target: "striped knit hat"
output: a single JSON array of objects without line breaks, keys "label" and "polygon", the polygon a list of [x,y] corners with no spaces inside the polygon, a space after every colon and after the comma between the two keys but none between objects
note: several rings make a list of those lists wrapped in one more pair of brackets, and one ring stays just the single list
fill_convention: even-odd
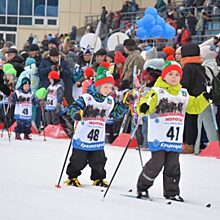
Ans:
[{"label": "striped knit hat", "polygon": [[174,70],[178,72],[180,74],[180,78],[182,78],[182,69],[180,65],[180,64],[175,61],[169,61],[171,60],[167,61],[166,61],[163,67],[161,77],[164,79],[168,73]]}]

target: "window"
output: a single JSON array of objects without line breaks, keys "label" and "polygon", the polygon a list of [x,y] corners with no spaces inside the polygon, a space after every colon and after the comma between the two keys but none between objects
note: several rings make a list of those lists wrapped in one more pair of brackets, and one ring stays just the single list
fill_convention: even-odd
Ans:
[{"label": "window", "polygon": [[47,0],[47,16],[56,17],[58,16],[58,0]]},{"label": "window", "polygon": [[0,17],[0,24],[5,24],[5,17],[1,16]]},{"label": "window", "polygon": [[27,15],[32,16],[32,0],[20,0],[20,13],[18,14],[23,15]]},{"label": "window", "polygon": [[17,17],[7,17],[7,24],[17,24]]},{"label": "window", "polygon": [[15,43],[16,39],[16,35],[14,34],[6,34],[6,41],[10,41]]},{"label": "window", "polygon": [[44,19],[35,19],[35,24],[38,25],[43,25],[44,23]]},{"label": "window", "polygon": [[30,17],[20,17],[19,20],[19,24],[22,25],[32,25],[32,18]]},{"label": "window", "polygon": [[45,0],[35,0],[34,3],[34,16],[45,16]]},{"label": "window", "polygon": [[48,19],[48,25],[56,25],[57,24],[57,20],[52,19]]},{"label": "window", "polygon": [[5,14],[6,10],[6,0],[0,0],[0,14]]},{"label": "window", "polygon": [[7,4],[8,14],[11,15],[17,15],[18,13],[18,0],[8,0]]}]

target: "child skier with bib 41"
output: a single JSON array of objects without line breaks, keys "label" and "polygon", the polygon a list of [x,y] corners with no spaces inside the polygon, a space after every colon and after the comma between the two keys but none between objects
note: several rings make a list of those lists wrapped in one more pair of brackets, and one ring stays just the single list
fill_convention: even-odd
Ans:
[{"label": "child skier with bib 41", "polygon": [[165,198],[168,199],[182,202],[184,201],[180,194],[179,184],[181,171],[180,173],[179,153],[181,153],[184,122],[185,113],[198,114],[202,112],[209,104],[208,100],[211,98],[211,93],[204,92],[197,97],[190,96],[186,89],[182,88],[180,82],[182,75],[182,70],[180,65],[174,61],[167,61],[163,67],[161,77],[158,78],[153,87],[144,97],[140,99],[137,109],[139,115],[149,115],[148,126],[148,145],[151,152],[151,158],[145,165],[139,177],[137,184],[137,198],[149,198],[148,190],[153,184],[155,179],[159,174],[164,166],[163,175],[163,193]]},{"label": "child skier with bib 41", "polygon": [[[107,160],[104,150],[105,140],[105,126],[107,118],[110,117],[120,118],[128,111],[128,105],[116,101],[110,96],[114,83],[113,76],[108,72],[108,67],[101,63],[97,70],[95,81],[88,89],[87,92],[77,99],[70,107],[69,112],[73,120],[78,121],[75,133],[73,136],[72,143],[73,148],[69,163],[66,172],[68,176],[68,180],[64,182],[66,185],[70,185],[80,187],[81,184],[77,178],[88,163],[91,168],[91,180],[93,180],[93,185],[96,186],[107,187],[108,183],[104,180],[106,177],[105,165]],[[79,113],[83,110],[83,114]]]}]

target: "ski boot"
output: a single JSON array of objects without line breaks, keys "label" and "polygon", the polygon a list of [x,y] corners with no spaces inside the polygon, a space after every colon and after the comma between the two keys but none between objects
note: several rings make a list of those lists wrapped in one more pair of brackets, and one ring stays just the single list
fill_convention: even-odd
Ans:
[{"label": "ski boot", "polygon": [[149,195],[148,190],[143,190],[145,191],[138,191],[137,193],[137,197],[135,198],[142,199],[149,199],[150,198]]},{"label": "ski boot", "polygon": [[28,136],[30,135],[26,134],[24,136],[24,140],[32,140],[32,138]]},{"label": "ski boot", "polygon": [[16,134],[15,139],[18,140],[22,140],[21,136],[19,135],[21,134]]},{"label": "ski boot", "polygon": [[78,179],[76,178],[71,178],[73,179],[69,179],[64,182],[65,185],[75,186],[76,187],[81,187],[82,186]]},{"label": "ski boot", "polygon": [[180,202],[184,202],[184,199],[178,195],[174,195],[176,196],[165,196],[166,199],[175,201]]},{"label": "ski boot", "polygon": [[96,179],[98,180],[94,180],[92,185],[94,186],[107,187],[108,187],[108,182],[102,179]]}]

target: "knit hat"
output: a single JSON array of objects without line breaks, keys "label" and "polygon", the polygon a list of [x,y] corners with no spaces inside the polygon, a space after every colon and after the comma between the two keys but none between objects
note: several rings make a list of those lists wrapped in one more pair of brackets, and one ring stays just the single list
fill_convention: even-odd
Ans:
[{"label": "knit hat", "polygon": [[151,68],[155,70],[160,70],[160,72],[163,68],[165,62],[164,59],[160,58],[152,58],[154,59],[150,59],[146,61],[145,62],[143,68],[145,70],[149,68]]},{"label": "knit hat", "polygon": [[6,54],[9,53],[13,53],[17,54],[18,52],[16,48],[12,48],[12,47],[8,49],[9,50],[5,52]]},{"label": "knit hat", "polygon": [[168,73],[174,70],[176,71],[180,74],[180,78],[182,78],[182,69],[180,65],[180,64],[175,61],[166,61],[163,67],[163,68],[162,72],[161,77],[164,79]]},{"label": "knit hat", "polygon": [[102,62],[98,68],[97,71],[95,78],[95,82],[94,84],[96,87],[102,85],[106,83],[110,83],[114,84],[114,79],[112,75],[113,74],[110,74],[109,70],[108,70],[110,66],[110,64],[106,62]]},{"label": "knit hat", "polygon": [[25,62],[25,66],[30,66],[32,64],[36,64],[36,60],[33,58],[28,57]]},{"label": "knit hat", "polygon": [[49,40],[48,45],[50,44],[54,44],[57,48],[58,46],[58,44],[56,39],[54,38],[53,38]]},{"label": "knit hat", "polygon": [[30,79],[28,77],[24,77],[21,82],[21,86],[26,85],[24,84],[29,84],[30,86],[31,82]]},{"label": "knit hat", "polygon": [[94,54],[97,55],[101,55],[102,56],[107,55],[107,51],[106,50],[101,48],[102,49],[100,49]]},{"label": "knit hat", "polygon": [[37,44],[31,44],[30,48],[29,46],[29,51],[39,51],[40,50]]},{"label": "knit hat", "polygon": [[124,63],[126,59],[125,58],[120,51],[116,51],[114,59],[114,62],[115,64]]},{"label": "knit hat", "polygon": [[175,49],[169,46],[165,47],[162,49],[162,52],[166,54],[167,56],[172,55],[176,54],[175,53]]},{"label": "knit hat", "polygon": [[87,67],[84,71],[84,76],[89,78],[93,78],[95,74],[93,73],[95,73],[93,68],[91,67]]},{"label": "knit hat", "polygon": [[200,56],[200,47],[196,44],[186,44],[188,45],[183,45],[181,48],[181,52],[182,58],[186,57],[199,56]]},{"label": "knit hat", "polygon": [[108,53],[107,51],[107,56],[111,58],[113,60],[114,60],[115,52],[116,51],[109,51]]},{"label": "knit hat", "polygon": [[60,76],[58,72],[53,70],[54,71],[50,71],[48,75],[49,80],[50,79],[54,79],[54,80],[58,79],[56,80],[60,79]]},{"label": "knit hat", "polygon": [[59,56],[59,52],[57,48],[51,48],[49,52],[49,55],[52,56]]},{"label": "knit hat", "polygon": [[3,71],[5,74],[9,74],[14,75],[16,76],[17,72],[14,68],[12,64],[6,63],[8,64],[4,64],[3,67]]}]

